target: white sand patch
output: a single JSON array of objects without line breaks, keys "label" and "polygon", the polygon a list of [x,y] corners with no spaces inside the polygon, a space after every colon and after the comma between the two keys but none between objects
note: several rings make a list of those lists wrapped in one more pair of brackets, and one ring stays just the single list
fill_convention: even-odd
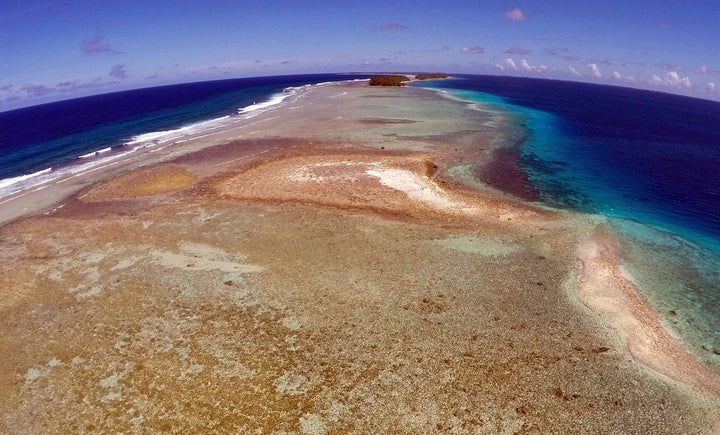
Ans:
[{"label": "white sand patch", "polygon": [[132,266],[138,261],[142,258],[138,256],[134,256],[122,260],[116,265],[114,266],[109,270],[114,271],[125,269]]},{"label": "white sand patch", "polygon": [[[229,254],[225,250],[209,245],[191,242],[181,242],[180,247],[181,252],[195,256],[219,259],[225,259],[229,258]],[[238,257],[237,255],[234,257]]]},{"label": "white sand patch", "polygon": [[115,343],[114,346],[115,349],[121,351],[125,350],[125,347],[128,343],[121,338],[118,338]]},{"label": "white sand patch", "polygon": [[204,370],[204,365],[202,364],[192,364],[186,369],[182,372],[180,377],[182,378],[186,378],[188,376],[192,376],[196,375],[200,373]]},{"label": "white sand patch", "polygon": [[351,418],[350,417],[350,410],[348,406],[342,403],[338,402],[334,402],[327,411],[329,421],[337,422]]},{"label": "white sand patch", "polygon": [[160,251],[152,253],[154,262],[159,265],[169,268],[181,268],[198,271],[219,270],[225,272],[247,273],[254,272],[260,272],[264,270],[264,267],[248,264],[243,264],[230,261],[214,260],[206,258]]},{"label": "white sand patch", "polygon": [[307,381],[306,377],[300,374],[286,372],[274,381],[276,392],[280,394],[296,395],[305,392],[301,388]]},{"label": "white sand patch", "polygon": [[232,282],[235,292],[239,292],[241,290],[245,293],[249,295],[249,291],[247,289],[240,289],[236,287],[240,286],[244,286],[246,284],[246,280],[243,275],[234,273],[224,275],[223,280],[225,282]]},{"label": "white sand patch", "polygon": [[86,276],[85,277],[87,281],[92,283],[97,282],[100,278],[100,273],[97,267],[90,267],[79,272]]},{"label": "white sand patch", "polygon": [[25,385],[26,387],[32,384],[36,380],[46,375],[46,371],[42,368],[32,367],[27,370],[25,377]]},{"label": "white sand patch", "polygon": [[213,376],[220,377],[227,379],[233,379],[234,382],[240,380],[248,380],[257,374],[255,371],[238,360],[237,356],[234,351],[217,347],[213,345],[210,352],[217,362],[211,369]]},{"label": "white sand patch", "polygon": [[326,177],[318,175],[313,173],[309,167],[301,167],[291,172],[288,176],[289,179],[296,182],[313,182],[320,183],[325,181]]},{"label": "white sand patch", "polygon": [[489,237],[483,238],[468,236],[452,236],[445,239],[439,240],[436,242],[447,248],[467,253],[477,254],[488,257],[503,257],[509,255],[518,251],[518,246],[514,244],[508,243],[498,239]]},{"label": "white sand patch", "polygon": [[54,282],[62,282],[64,278],[63,272],[66,272],[71,269],[72,261],[68,256],[64,256],[66,254],[59,254],[63,256],[52,261],[48,261],[34,267],[37,275],[44,275]]},{"label": "white sand patch", "polygon": [[101,252],[87,252],[89,253],[85,253],[81,256],[87,263],[91,264],[95,264],[101,261],[105,258],[106,258],[106,254]]},{"label": "white sand patch", "polygon": [[101,402],[106,403],[113,401],[118,401],[122,399],[122,395],[118,392],[110,392],[104,396],[100,399]]},{"label": "white sand patch", "polygon": [[93,286],[88,290],[77,294],[76,295],[76,299],[81,300],[101,294],[103,289],[102,286],[97,285]]},{"label": "white sand patch", "polygon": [[295,352],[299,349],[294,345],[298,342],[298,340],[297,336],[293,335],[291,336],[285,336],[284,341],[288,346],[286,349],[291,352]]},{"label": "white sand patch", "polygon": [[48,274],[48,278],[52,281],[59,283],[63,281],[63,276],[62,272],[58,270],[55,270]]},{"label": "white sand patch", "polygon": [[325,425],[321,418],[317,414],[307,413],[300,418],[300,429],[303,434],[312,435],[323,435],[327,433],[327,430]]},{"label": "white sand patch", "polygon": [[301,328],[301,324],[296,318],[292,317],[284,317],[282,320],[283,327],[284,326],[289,329],[295,331],[299,330]]},{"label": "white sand patch", "polygon": [[48,375],[52,370],[54,368],[62,365],[62,361],[56,357],[52,357],[49,361],[45,366],[39,367],[32,367],[28,369],[24,377],[25,379],[24,386],[29,387],[35,381],[39,379]]},{"label": "white sand patch", "polygon": [[379,168],[364,171],[369,175],[377,177],[382,185],[401,191],[406,193],[410,199],[427,203],[442,209],[460,209],[464,211],[469,211],[472,209],[465,204],[454,200],[438,186],[426,177],[422,177],[408,170],[393,168]]},{"label": "white sand patch", "polygon": [[134,433],[143,433],[142,426],[145,420],[145,416],[138,416],[131,419],[130,418],[130,422],[134,425],[133,426]]},{"label": "white sand patch", "polygon": [[119,378],[117,374],[114,374],[102,380],[99,383],[101,387],[106,388],[115,388],[118,386],[118,382]]},{"label": "white sand patch", "polygon": [[246,258],[242,255],[237,255],[231,256],[223,250],[218,248],[207,245],[188,242],[183,242],[180,247],[181,253],[176,253],[164,251],[154,251],[150,253],[155,263],[164,267],[199,271],[218,270],[229,273],[241,273],[262,272],[264,268],[256,265],[240,263],[236,260]]}]

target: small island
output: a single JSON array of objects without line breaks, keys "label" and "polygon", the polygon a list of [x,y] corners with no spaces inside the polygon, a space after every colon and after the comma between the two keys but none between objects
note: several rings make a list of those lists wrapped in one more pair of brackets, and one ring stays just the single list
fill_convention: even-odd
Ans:
[{"label": "small island", "polygon": [[371,86],[404,86],[406,82],[413,80],[422,80],[443,79],[449,77],[449,75],[444,73],[423,73],[415,75],[412,79],[409,76],[400,74],[382,74],[371,77],[369,84]]},{"label": "small island", "polygon": [[396,74],[389,74],[385,75],[378,75],[371,77],[369,84],[371,86],[404,86],[406,82],[411,80],[408,76]]},{"label": "small island", "polygon": [[417,74],[415,77],[416,80],[427,80],[440,79],[444,79],[449,77],[449,75],[444,73],[420,73],[422,74]]}]

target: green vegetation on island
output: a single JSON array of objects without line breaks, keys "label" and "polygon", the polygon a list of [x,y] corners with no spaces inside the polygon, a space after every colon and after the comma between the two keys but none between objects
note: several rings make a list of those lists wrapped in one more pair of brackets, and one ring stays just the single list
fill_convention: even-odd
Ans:
[{"label": "green vegetation on island", "polygon": [[[413,80],[406,75],[396,74],[382,74],[371,77],[369,84],[371,86],[404,86],[406,82]],[[422,73],[414,76],[414,80],[420,80],[443,79],[449,77],[449,75],[444,73]]]},{"label": "green vegetation on island", "polygon": [[424,73],[420,74],[417,74],[415,77],[416,80],[423,80],[442,79],[447,78],[450,76],[448,74],[442,73]]},{"label": "green vegetation on island", "polygon": [[378,75],[371,77],[369,84],[371,86],[404,86],[405,82],[412,80],[408,76],[396,74],[389,74],[387,75]]}]

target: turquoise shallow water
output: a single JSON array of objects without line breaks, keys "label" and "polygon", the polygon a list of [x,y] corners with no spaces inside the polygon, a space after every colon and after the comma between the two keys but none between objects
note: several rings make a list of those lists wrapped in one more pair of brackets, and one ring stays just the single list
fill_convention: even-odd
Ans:
[{"label": "turquoise shallow water", "polygon": [[699,358],[713,366],[720,372],[720,355],[714,353],[720,349],[720,267],[720,252],[690,241],[676,234],[659,230],[655,227],[626,219],[613,218],[608,221],[621,239],[621,253],[626,271],[632,276],[635,283],[669,328],[677,334]]},{"label": "turquoise shallow water", "polygon": [[510,134],[499,136],[503,146],[517,146],[519,163],[543,203],[555,207],[602,215],[619,236],[625,269],[666,323],[700,358],[720,370],[720,336],[720,163],[720,104],[636,90],[511,78],[463,77],[453,80],[438,81],[423,85],[445,90],[455,97],[478,103],[489,110],[506,112]]}]

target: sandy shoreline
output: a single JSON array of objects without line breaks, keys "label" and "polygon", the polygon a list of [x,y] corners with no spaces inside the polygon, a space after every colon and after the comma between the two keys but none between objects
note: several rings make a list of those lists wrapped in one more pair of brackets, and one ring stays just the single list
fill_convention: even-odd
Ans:
[{"label": "sandy shoreline", "polygon": [[357,83],[320,86],[288,105],[237,125],[157,151],[142,151],[110,166],[8,200],[0,210],[2,355],[0,366],[0,429],[11,432],[104,431],[277,431],[309,433],[354,432],[523,432],[708,433],[718,429],[720,386],[717,375],[696,361],[662,326],[620,267],[611,236],[587,219],[539,208],[482,186],[463,164],[489,165],[504,151],[492,149],[489,130],[472,127],[494,122],[502,129],[501,115],[468,110],[462,104],[421,89],[371,89]]}]

